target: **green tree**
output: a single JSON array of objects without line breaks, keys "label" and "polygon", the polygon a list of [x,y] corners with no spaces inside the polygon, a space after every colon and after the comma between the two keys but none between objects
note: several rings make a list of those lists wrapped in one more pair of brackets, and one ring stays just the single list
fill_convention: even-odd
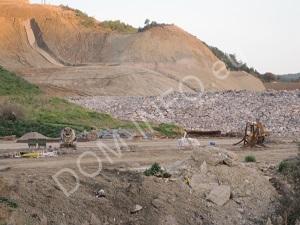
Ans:
[{"label": "green tree", "polygon": [[148,19],[146,19],[144,23],[145,26],[148,26],[150,24],[150,20]]}]

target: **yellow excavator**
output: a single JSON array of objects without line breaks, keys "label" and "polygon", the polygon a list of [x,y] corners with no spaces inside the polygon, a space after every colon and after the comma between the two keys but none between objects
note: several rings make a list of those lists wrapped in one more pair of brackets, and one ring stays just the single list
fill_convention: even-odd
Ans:
[{"label": "yellow excavator", "polygon": [[75,130],[71,129],[73,128],[65,127],[61,132],[61,141],[60,148],[72,148],[76,150],[76,135]]},{"label": "yellow excavator", "polygon": [[237,145],[243,142],[244,147],[255,147],[256,145],[263,146],[264,146],[264,143],[265,139],[268,135],[268,133],[265,128],[263,124],[257,119],[256,122],[247,122],[246,125],[243,139],[239,142],[233,145]]}]

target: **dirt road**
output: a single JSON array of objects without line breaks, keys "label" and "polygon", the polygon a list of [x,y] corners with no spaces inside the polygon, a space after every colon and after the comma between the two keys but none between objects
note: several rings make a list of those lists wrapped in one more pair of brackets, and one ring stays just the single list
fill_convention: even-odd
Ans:
[{"label": "dirt road", "polygon": [[[205,197],[194,189],[199,185],[198,181],[192,189],[179,177],[166,180],[153,177],[146,177],[133,171],[143,171],[156,161],[165,167],[186,161],[191,155],[192,150],[178,150],[176,144],[176,140],[144,140],[126,142],[127,148],[123,145],[120,152],[110,152],[109,149],[117,149],[115,144],[111,139],[100,142],[108,148],[101,148],[96,142],[84,143],[78,143],[78,150],[53,158],[25,159],[0,159],[0,196],[4,196],[0,205],[0,223],[17,225],[28,224],[32,225],[49,224],[53,225],[60,224],[72,225],[76,224],[119,224],[147,225],[151,224],[166,225],[183,224],[194,225],[213,224],[217,225],[230,224],[264,224],[266,219],[276,205],[276,192],[263,173],[253,167],[258,166],[275,165],[285,158],[292,157],[297,154],[297,143],[290,142],[270,143],[267,148],[245,149],[232,145],[238,139],[218,138],[198,140],[202,146],[207,146],[210,141],[215,141],[218,147],[234,151],[239,156],[239,160],[243,161],[245,156],[250,154],[256,156],[258,163],[247,166],[230,167],[223,165],[216,167],[210,166],[211,179],[216,176],[218,181],[225,184],[230,184],[234,196],[226,205],[219,207],[207,201]],[[26,144],[18,144],[10,142],[0,142],[0,155],[27,149]],[[70,192],[78,183],[78,188],[70,197],[65,195],[60,185],[52,178],[58,174],[59,184]],[[105,190],[106,198],[96,198],[95,193],[101,189]],[[140,204],[143,208],[140,212],[132,214],[130,210]],[[96,177],[92,178],[85,176],[82,171],[89,174],[97,173]],[[204,177],[202,182],[208,185],[213,181]],[[15,209],[11,209],[11,202],[16,202],[19,206]],[[199,176],[199,171],[194,171],[195,176]],[[58,143],[54,143],[51,147],[58,147]],[[238,210],[247,212],[247,214],[240,213]],[[70,169],[60,174],[63,169]],[[246,192],[252,195],[244,196]],[[236,193],[242,193],[241,197]],[[80,162],[78,167],[78,158]]]},{"label": "dirt road", "polygon": [[[164,165],[185,159],[190,156],[192,150],[178,150],[176,143],[176,140],[166,139],[167,140],[135,141],[127,141],[126,143],[120,144],[121,150],[117,151],[118,144],[111,140],[105,140],[100,142],[102,147],[96,142],[82,143],[78,143],[78,147],[77,151],[72,151],[67,154],[54,158],[26,159],[3,159],[0,161],[2,167],[10,167],[13,169],[19,169],[45,167],[45,168],[54,169],[65,167],[76,167],[76,163],[79,157],[85,153],[87,154],[80,159],[81,164],[92,165],[99,165],[97,158],[86,152],[91,152],[95,153],[105,167],[112,168],[136,168],[148,166],[156,162],[158,162]],[[233,151],[239,156],[239,160],[243,161],[245,156],[250,155],[256,156],[258,163],[264,163],[277,164],[284,159],[296,156],[297,154],[297,144],[292,142],[282,143],[273,143],[267,144],[267,148],[244,149],[239,146],[232,146],[232,144],[237,142],[239,139],[229,138],[213,138],[214,142],[216,142],[217,146],[223,148]],[[5,143],[3,141],[0,145],[0,154],[15,152],[27,149],[27,144],[22,144],[9,142]],[[199,141],[201,146],[207,146],[211,139],[201,139]],[[58,147],[58,143],[51,144],[53,148]]]}]

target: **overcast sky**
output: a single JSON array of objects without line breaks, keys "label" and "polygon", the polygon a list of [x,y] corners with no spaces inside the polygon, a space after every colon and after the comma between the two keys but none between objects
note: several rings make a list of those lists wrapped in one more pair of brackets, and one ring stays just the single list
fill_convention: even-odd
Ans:
[{"label": "overcast sky", "polygon": [[[278,74],[287,73],[300,73],[300,0],[294,0],[195,0],[96,0],[47,0],[48,3],[55,4],[62,4],[77,8],[85,12],[101,21],[106,20],[121,20],[136,27],[142,26],[146,18],[159,22],[170,23],[174,23],[209,44],[215,46],[229,53],[234,53],[241,59],[257,69],[261,72],[273,72]],[[38,3],[42,0],[31,0],[32,3]]]}]

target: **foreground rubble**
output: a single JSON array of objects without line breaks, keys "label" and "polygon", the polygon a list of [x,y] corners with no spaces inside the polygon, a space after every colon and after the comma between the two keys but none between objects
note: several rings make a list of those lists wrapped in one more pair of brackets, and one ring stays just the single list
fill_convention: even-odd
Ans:
[{"label": "foreground rubble", "polygon": [[[20,225],[27,224],[37,225],[44,224],[89,224],[94,225],[98,224],[167,225],[206,225],[243,224],[247,225],[266,224],[267,220],[274,215],[278,195],[275,189],[266,177],[257,169],[240,162],[236,154],[223,148],[211,147],[198,147],[183,160],[165,164],[165,169],[172,174],[171,178],[160,178],[153,176],[144,176],[143,173],[132,170],[103,169],[96,177],[92,178],[79,175],[80,186],[76,192],[69,197],[65,196],[60,187],[52,178],[53,174],[59,169],[59,163],[55,165],[55,169],[50,169],[46,167],[34,168],[12,168],[4,173],[0,173],[0,196],[6,196],[10,200],[18,204],[14,210],[0,204],[0,215],[5,215],[4,220],[8,224]],[[77,182],[73,174],[63,173],[59,178],[62,185],[70,191]],[[94,164],[85,164],[84,169],[96,169]],[[75,167],[69,167],[77,171]]]},{"label": "foreground rubble", "polygon": [[247,121],[254,121],[258,118],[265,124],[268,130],[272,132],[272,136],[287,137],[300,137],[300,89],[293,91],[276,91],[256,92],[242,91],[208,92],[196,94],[180,93],[172,93],[165,96],[149,97],[107,97],[103,96],[93,97],[75,97],[70,99],[70,101],[97,111],[109,113],[118,118],[128,120],[144,120],[162,123],[175,123],[180,125],[187,129],[197,129],[206,131],[213,130],[219,130],[225,133],[242,133]]}]

